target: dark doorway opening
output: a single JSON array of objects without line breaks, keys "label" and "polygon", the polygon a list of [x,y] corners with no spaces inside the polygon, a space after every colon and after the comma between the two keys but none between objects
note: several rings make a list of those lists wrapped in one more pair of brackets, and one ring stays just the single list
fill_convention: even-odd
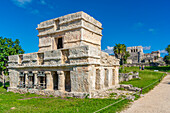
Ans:
[{"label": "dark doorway opening", "polygon": [[70,92],[71,92],[71,82],[70,75],[70,71],[65,71],[65,91]]},{"label": "dark doorway opening", "polygon": [[57,49],[63,48],[63,42],[62,38],[58,38]]},{"label": "dark doorway opening", "polygon": [[54,90],[58,90],[58,76],[57,72],[54,72],[53,77],[53,88]]}]

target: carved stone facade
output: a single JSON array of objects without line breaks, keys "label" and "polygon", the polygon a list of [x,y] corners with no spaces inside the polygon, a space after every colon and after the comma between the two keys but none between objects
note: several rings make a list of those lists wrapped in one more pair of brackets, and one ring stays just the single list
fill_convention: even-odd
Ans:
[{"label": "carved stone facade", "polygon": [[128,57],[127,62],[129,64],[133,64],[148,63],[157,63],[155,62],[159,63],[157,62],[161,63],[164,63],[163,59],[164,58],[160,57],[160,51],[153,51],[150,53],[143,53],[143,47],[141,46],[135,46],[133,47],[127,47],[127,51],[130,53],[130,57]]},{"label": "carved stone facade", "polygon": [[118,84],[119,80],[118,79],[119,60],[111,56],[106,53],[101,51],[102,24],[87,14],[83,12],[78,12],[71,14],[67,15],[57,18],[46,21],[39,24],[37,29],[39,32],[38,36],[39,38],[39,51],[35,53],[9,56],[9,65],[10,87],[7,89],[10,91],[22,93],[26,93],[27,92],[45,95],[64,96],[79,97],[83,97],[87,94],[101,90],[107,89],[112,87]]}]

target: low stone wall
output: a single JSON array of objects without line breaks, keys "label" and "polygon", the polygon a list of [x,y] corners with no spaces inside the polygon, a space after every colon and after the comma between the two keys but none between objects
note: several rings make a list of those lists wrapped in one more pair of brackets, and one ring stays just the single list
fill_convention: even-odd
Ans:
[{"label": "low stone wall", "polygon": [[26,93],[33,93],[39,95],[44,95],[48,96],[52,95],[56,97],[60,96],[61,97],[72,97],[81,98],[85,98],[88,94],[89,93],[81,92],[65,92],[57,90],[56,91],[54,90],[55,91],[51,90],[42,90],[34,89],[20,88],[13,88],[9,87],[7,91],[11,91],[11,92],[23,94]]},{"label": "low stone wall", "polygon": [[138,91],[141,91],[141,88],[135,87],[132,86],[134,85],[129,85],[121,84],[119,88],[123,88],[125,90],[132,91],[136,91],[134,92]]},{"label": "low stone wall", "polygon": [[138,67],[143,65],[144,66],[167,66],[167,64],[161,63],[134,63],[132,64],[124,64],[125,67]]},{"label": "low stone wall", "polygon": [[119,82],[128,81],[134,78],[139,78],[140,79],[138,71],[137,73],[131,72],[128,73],[119,73]]}]

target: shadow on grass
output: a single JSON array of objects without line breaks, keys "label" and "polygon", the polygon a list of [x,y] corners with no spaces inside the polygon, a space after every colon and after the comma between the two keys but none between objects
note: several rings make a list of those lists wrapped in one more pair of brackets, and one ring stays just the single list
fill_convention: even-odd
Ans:
[{"label": "shadow on grass", "polygon": [[145,69],[153,70],[157,70],[166,72],[170,72],[170,66],[160,66],[162,67],[158,66],[151,66],[149,67],[145,67]]},{"label": "shadow on grass", "polygon": [[8,86],[9,88],[9,82],[7,82],[5,83],[5,87],[3,87],[3,83],[1,81],[0,83],[0,87],[2,87],[6,89],[7,89]]}]

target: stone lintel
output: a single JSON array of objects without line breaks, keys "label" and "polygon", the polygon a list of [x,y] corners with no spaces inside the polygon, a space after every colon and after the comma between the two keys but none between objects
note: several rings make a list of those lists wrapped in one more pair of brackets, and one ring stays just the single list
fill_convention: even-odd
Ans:
[{"label": "stone lintel", "polygon": [[77,26],[68,28],[60,30],[50,32],[46,33],[40,33],[38,36],[38,37],[43,36],[49,35],[52,34],[64,32],[73,30],[83,28],[98,35],[103,36],[102,34],[95,31],[83,25],[79,25]]}]

